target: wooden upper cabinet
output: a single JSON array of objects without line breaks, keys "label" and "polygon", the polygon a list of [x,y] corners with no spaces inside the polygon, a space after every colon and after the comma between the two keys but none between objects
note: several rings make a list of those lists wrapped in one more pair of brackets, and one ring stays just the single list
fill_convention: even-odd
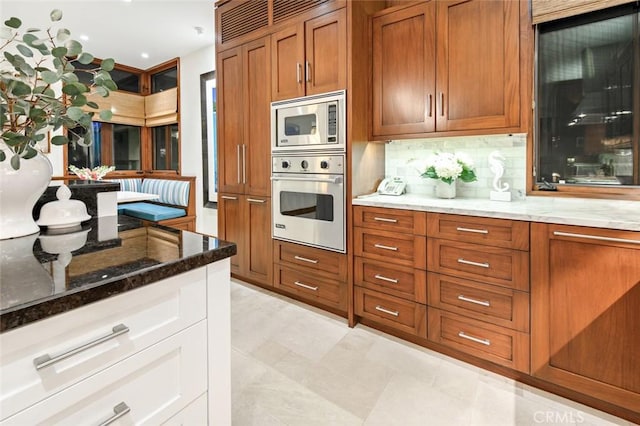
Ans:
[{"label": "wooden upper cabinet", "polygon": [[274,101],[333,91],[346,88],[346,10],[343,8],[282,30],[272,34],[272,97]]},{"label": "wooden upper cabinet", "polygon": [[437,118],[436,129],[440,131],[518,127],[520,114],[519,53],[519,1],[448,0],[437,2],[436,42],[438,51],[437,58]]},{"label": "wooden upper cabinet", "polygon": [[432,1],[376,17],[372,19],[373,55],[373,134],[382,136],[400,134],[433,132],[435,128],[433,103],[435,92],[435,70],[434,66],[435,56],[435,2]]},{"label": "wooden upper cabinet", "polygon": [[378,14],[372,18],[372,59],[373,67],[372,90],[372,136],[380,138],[395,136],[416,137],[434,132],[469,131],[491,129],[501,130],[518,128],[520,121],[520,1],[437,0]]}]

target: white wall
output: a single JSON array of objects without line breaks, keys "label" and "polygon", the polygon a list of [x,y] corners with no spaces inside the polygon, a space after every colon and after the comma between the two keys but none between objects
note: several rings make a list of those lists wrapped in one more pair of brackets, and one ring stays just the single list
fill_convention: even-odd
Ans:
[{"label": "white wall", "polygon": [[215,234],[217,227],[215,223],[216,219],[215,215],[207,214],[205,218],[203,211],[203,189],[201,108],[200,75],[215,70],[215,45],[213,44],[188,55],[180,58],[180,117],[181,125],[180,129],[181,151],[181,171],[182,175],[196,176],[196,231]]}]

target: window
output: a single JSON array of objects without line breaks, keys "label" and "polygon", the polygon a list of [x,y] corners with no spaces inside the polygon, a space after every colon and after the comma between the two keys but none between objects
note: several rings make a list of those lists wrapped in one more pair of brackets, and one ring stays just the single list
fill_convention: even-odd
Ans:
[{"label": "window", "polygon": [[152,132],[153,158],[153,170],[173,170],[178,171],[179,162],[178,143],[179,137],[177,124],[170,124],[172,125],[153,127]]},{"label": "window", "polygon": [[537,181],[555,182],[572,186],[590,185],[612,187],[640,185],[639,149],[640,77],[639,14],[629,5],[538,25],[537,50],[536,143],[535,169]]},{"label": "window", "polygon": [[[109,73],[116,84],[119,90],[135,93],[140,93],[141,77],[142,72],[116,65],[118,66]],[[84,72],[75,72],[80,81],[86,84],[91,84],[92,75]],[[84,65],[76,61],[73,66],[77,69],[94,69],[97,65],[93,63]]]},{"label": "window", "polygon": [[169,89],[177,87],[177,79],[178,75],[177,70],[177,66],[161,71],[155,73],[151,75],[151,93],[157,93]]},{"label": "window", "polygon": [[116,170],[142,170],[141,142],[141,128],[136,126],[123,125],[119,124],[113,124],[113,134],[113,159],[112,163],[116,168]]},{"label": "window", "polygon": [[93,143],[89,146],[83,145],[81,138],[88,138],[83,128],[79,127],[68,132],[69,141],[68,148],[68,164],[78,167],[87,167],[91,168],[101,165],[114,165],[118,171],[133,170],[141,170],[141,127],[115,124],[94,122],[92,135]]}]

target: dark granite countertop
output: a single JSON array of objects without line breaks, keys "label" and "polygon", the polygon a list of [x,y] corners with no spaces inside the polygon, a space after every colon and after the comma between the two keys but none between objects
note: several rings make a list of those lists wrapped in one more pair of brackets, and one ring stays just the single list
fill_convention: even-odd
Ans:
[{"label": "dark granite countertop", "polygon": [[139,220],[125,216],[111,216],[92,219],[73,229],[56,233],[41,232],[30,236],[0,241],[0,333],[115,295],[236,255],[236,245],[211,236],[157,225],[145,226]]}]

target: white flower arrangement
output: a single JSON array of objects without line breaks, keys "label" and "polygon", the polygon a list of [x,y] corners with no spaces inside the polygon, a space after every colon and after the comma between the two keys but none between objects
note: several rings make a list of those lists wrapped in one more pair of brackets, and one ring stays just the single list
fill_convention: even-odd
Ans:
[{"label": "white flower arrangement", "polygon": [[79,168],[70,164],[69,170],[78,176],[81,180],[101,180],[105,175],[114,170],[115,170],[115,166],[109,166],[103,165],[92,168],[94,169],[84,168]]},{"label": "white flower arrangement", "polygon": [[472,182],[477,180],[473,160],[467,155],[463,153],[450,153],[442,152],[435,154],[427,160],[427,164],[426,169],[421,176],[435,179],[439,179],[446,183],[451,184],[457,179],[467,182]]}]

